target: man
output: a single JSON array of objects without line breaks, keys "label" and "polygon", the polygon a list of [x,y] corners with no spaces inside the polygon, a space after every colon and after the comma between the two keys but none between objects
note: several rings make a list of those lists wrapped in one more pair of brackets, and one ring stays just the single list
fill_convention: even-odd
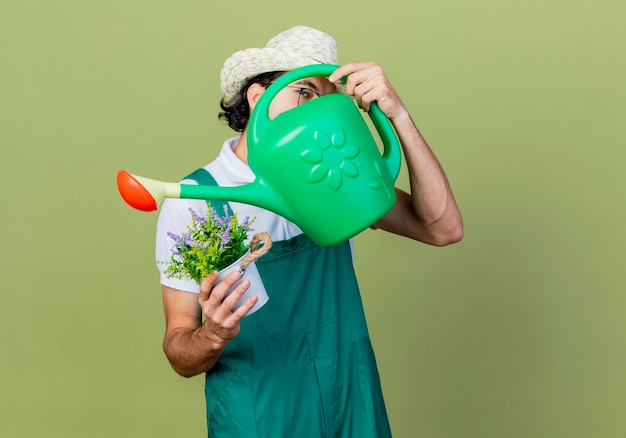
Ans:
[{"label": "man", "polygon": [[[240,217],[255,217],[254,230],[269,232],[273,241],[272,249],[256,263],[270,300],[261,309],[243,318],[258,300],[252,296],[236,311],[233,306],[250,285],[244,280],[228,297],[224,298],[238,278],[236,273],[217,283],[217,273],[210,275],[199,285],[161,275],[166,324],[164,350],[174,370],[187,377],[206,372],[206,396],[208,429],[211,437],[387,437],[391,435],[352,261],[351,243],[346,242],[327,249],[317,246],[296,225],[273,213],[250,205],[230,202],[229,206]],[[413,122],[407,110],[380,67],[372,63],[350,63],[340,67],[329,78],[315,77],[297,81],[279,92],[270,105],[270,117],[342,88],[365,112],[375,100],[394,126],[402,146],[409,173],[411,194],[397,189],[397,203],[374,227],[440,247],[462,239],[461,216],[442,168]],[[213,183],[223,186],[234,186],[251,182],[255,177],[247,165],[246,126],[250,113],[268,86],[285,71],[314,63],[337,64],[336,44],[333,38],[319,30],[298,26],[274,36],[265,47],[238,51],[225,62],[220,76],[223,95],[220,117],[242,135],[226,141],[218,158],[204,167]],[[157,228],[157,260],[169,260],[171,244],[166,232],[182,233],[189,222],[188,206],[199,212],[207,209],[199,200],[168,199],[163,204]],[[348,79],[344,86],[339,80],[345,75]]]}]

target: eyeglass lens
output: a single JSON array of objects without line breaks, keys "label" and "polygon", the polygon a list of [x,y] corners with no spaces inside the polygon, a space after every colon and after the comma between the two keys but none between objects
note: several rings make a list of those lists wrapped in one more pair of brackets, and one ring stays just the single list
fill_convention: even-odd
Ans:
[{"label": "eyeglass lens", "polygon": [[295,88],[298,95],[298,106],[302,104],[310,101],[321,96],[318,92],[309,88],[305,87],[289,86],[289,88]]}]

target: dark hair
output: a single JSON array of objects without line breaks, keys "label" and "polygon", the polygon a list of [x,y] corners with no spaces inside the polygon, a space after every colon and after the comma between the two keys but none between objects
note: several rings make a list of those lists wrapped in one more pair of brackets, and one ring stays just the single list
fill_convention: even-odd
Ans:
[{"label": "dark hair", "polygon": [[247,92],[250,86],[257,83],[266,88],[285,72],[279,71],[274,71],[260,74],[247,81],[236,96],[231,100],[227,101],[225,96],[221,99],[220,104],[222,111],[218,113],[218,118],[228,123],[229,127],[237,132],[242,132],[245,128],[250,117],[250,109],[247,97]]}]

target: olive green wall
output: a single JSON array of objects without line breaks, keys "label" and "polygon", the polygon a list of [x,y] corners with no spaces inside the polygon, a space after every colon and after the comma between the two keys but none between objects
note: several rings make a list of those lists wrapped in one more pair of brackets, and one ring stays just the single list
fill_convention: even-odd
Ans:
[{"label": "olive green wall", "polygon": [[[152,260],[156,215],[137,212],[124,204],[114,185],[118,168],[159,179],[173,180],[211,159],[230,132],[217,121],[219,68],[226,57],[237,49],[261,45],[276,33],[299,23],[317,27],[334,35],[340,44],[340,61],[371,60],[383,66],[444,165],[464,215],[466,238],[458,245],[436,249],[373,230],[362,233],[355,241],[357,266],[395,437],[443,438],[622,437],[626,434],[626,288],[624,258],[625,186],[626,58],[625,3],[619,0],[437,1],[338,2],[326,0],[305,4],[276,0],[239,2],[118,0],[2,0],[0,7],[0,120],[1,174],[3,188],[0,313],[0,435],[8,437],[196,437],[204,435],[203,378],[184,380],[171,371],[160,349],[163,322],[157,273]],[[398,185],[408,187],[405,169]]]}]

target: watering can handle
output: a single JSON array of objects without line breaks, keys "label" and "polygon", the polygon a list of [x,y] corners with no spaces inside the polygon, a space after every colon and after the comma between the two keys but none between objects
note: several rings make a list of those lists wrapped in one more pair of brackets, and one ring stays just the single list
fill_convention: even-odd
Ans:
[{"label": "watering can handle", "polygon": [[[328,77],[340,66],[331,64],[314,64],[295,69],[286,73],[277,79],[266,91],[253,110],[248,124],[249,128],[249,140],[257,144],[262,137],[270,121],[269,116],[269,107],[271,102],[280,91],[292,82],[305,78],[319,76]],[[401,165],[401,149],[396,135],[391,123],[374,101],[370,106],[369,116],[381,138],[384,147],[382,156],[394,181],[398,177]]]},{"label": "watering can handle", "polygon": [[369,116],[372,121],[382,140],[384,148],[382,156],[394,181],[395,181],[398,176],[400,170],[401,164],[400,146],[394,130],[389,120],[379,108],[377,102],[373,102],[370,106]]}]

